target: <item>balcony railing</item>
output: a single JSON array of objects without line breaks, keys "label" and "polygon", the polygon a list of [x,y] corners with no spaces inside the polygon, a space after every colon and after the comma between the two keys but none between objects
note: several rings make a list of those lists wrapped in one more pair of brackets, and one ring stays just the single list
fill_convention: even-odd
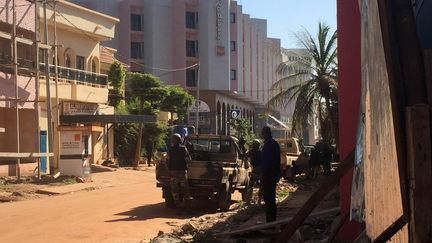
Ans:
[{"label": "balcony railing", "polygon": [[[67,82],[72,82],[86,85],[97,86],[107,86],[107,75],[101,74],[60,66],[58,66],[58,70],[59,78]],[[13,61],[10,55],[4,53],[0,53],[0,64],[8,71],[12,72],[12,67]],[[34,62],[35,61],[23,58],[18,58],[18,67],[23,68],[34,69]],[[45,64],[40,62],[40,73],[42,78],[45,78]],[[49,64],[50,72],[50,76],[54,78],[55,69],[54,65]]]},{"label": "balcony railing", "polygon": [[[107,86],[107,75],[90,72],[61,66],[58,66],[58,72],[59,78],[68,82],[75,82],[80,84],[96,86]],[[50,72],[50,77],[54,77],[55,70],[55,66],[50,64],[49,66]],[[41,74],[46,72],[45,71],[45,65],[44,63],[40,63],[40,68]]]}]

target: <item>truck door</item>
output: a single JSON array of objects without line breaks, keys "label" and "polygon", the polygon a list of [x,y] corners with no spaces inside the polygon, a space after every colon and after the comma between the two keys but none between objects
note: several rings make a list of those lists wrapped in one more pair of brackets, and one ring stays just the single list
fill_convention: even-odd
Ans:
[{"label": "truck door", "polygon": [[246,164],[238,146],[234,145],[234,149],[236,154],[237,162],[238,176],[237,181],[237,185],[239,186],[243,186],[247,182],[248,176],[248,169],[246,169]]}]

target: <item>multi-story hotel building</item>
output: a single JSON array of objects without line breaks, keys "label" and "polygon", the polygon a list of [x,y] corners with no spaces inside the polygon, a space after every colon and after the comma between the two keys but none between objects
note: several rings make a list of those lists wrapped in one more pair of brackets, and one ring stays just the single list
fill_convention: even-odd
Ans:
[{"label": "multi-story hotel building", "polygon": [[[291,79],[289,83],[282,85],[284,89],[296,86],[305,84],[310,78],[310,70],[307,70],[312,61],[312,58],[309,53],[307,49],[290,49],[282,48],[281,50],[283,62],[288,64],[292,68],[287,69],[285,74],[282,75],[287,76],[302,73],[302,75],[298,75],[295,79]],[[303,125],[300,131],[295,134],[291,133],[291,136],[300,137],[303,139],[303,143],[308,144],[314,144],[319,138],[319,131],[318,118],[316,114],[313,114],[309,119],[308,123]],[[292,126],[293,116],[296,104],[296,100],[291,100],[293,101],[288,102],[284,110],[284,112],[281,116],[281,120],[291,128]]]},{"label": "multi-story hotel building", "polygon": [[[106,0],[102,1],[74,0],[74,2],[84,6],[116,17],[120,19],[115,38],[106,44],[118,50],[116,58],[130,65],[132,71],[151,73],[159,77],[168,84],[176,84],[185,88],[195,95],[199,85],[200,99],[208,105],[209,111],[200,113],[200,133],[210,133],[226,134],[230,131],[228,124],[233,109],[241,109],[241,117],[248,118],[253,122],[258,117],[257,108],[263,107],[272,94],[271,86],[277,80],[276,69],[282,60],[279,39],[267,38],[267,20],[253,18],[243,13],[242,6],[233,0]],[[189,122],[194,125],[194,113],[191,112]],[[184,69],[199,63],[199,71],[197,67]]]}]

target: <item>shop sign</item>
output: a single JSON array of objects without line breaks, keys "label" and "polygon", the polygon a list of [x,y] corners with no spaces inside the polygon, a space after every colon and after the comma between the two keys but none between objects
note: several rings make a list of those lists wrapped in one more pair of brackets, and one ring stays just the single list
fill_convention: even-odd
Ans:
[{"label": "shop sign", "polygon": [[90,103],[70,102],[64,102],[63,105],[63,115],[96,115],[98,112],[98,104]]}]

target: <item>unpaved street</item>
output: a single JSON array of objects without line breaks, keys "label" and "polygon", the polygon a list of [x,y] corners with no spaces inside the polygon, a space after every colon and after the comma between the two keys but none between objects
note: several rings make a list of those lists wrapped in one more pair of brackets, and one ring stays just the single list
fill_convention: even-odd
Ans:
[{"label": "unpaved street", "polygon": [[137,242],[155,237],[159,231],[169,231],[172,227],[186,221],[187,216],[176,210],[170,210],[166,208],[161,197],[160,189],[155,187],[154,170],[147,171],[119,170],[115,172],[105,172],[92,175],[96,181],[102,183],[113,184],[109,187],[92,191],[83,191],[72,194],[48,197],[26,201],[0,204],[0,242],[129,242]]}]

